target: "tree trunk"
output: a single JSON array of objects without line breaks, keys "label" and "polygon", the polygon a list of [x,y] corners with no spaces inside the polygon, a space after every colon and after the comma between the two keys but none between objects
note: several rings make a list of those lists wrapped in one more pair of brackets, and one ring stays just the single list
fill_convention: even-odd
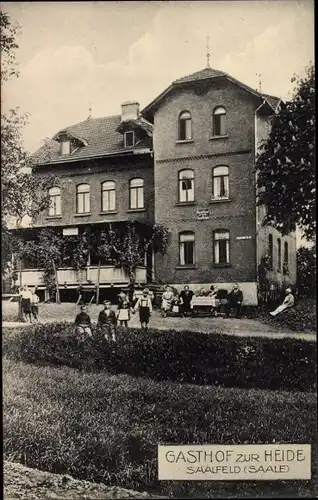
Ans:
[{"label": "tree trunk", "polygon": [[[22,260],[20,257],[19,262],[19,293],[22,289]],[[18,319],[19,321],[23,321],[22,303],[22,299],[20,295],[19,300],[19,308]]]},{"label": "tree trunk", "polygon": [[58,276],[57,271],[54,260],[52,260],[52,262],[54,273],[56,289],[56,303],[60,304],[60,294],[59,289]]},{"label": "tree trunk", "polygon": [[98,263],[97,280],[96,297],[96,305],[99,305],[100,287],[100,277],[101,265],[101,261],[100,259]]}]

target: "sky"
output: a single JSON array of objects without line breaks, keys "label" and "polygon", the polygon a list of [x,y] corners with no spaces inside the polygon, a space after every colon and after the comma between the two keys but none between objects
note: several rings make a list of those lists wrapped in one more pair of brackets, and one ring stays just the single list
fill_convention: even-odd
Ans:
[{"label": "sky", "polygon": [[309,62],[314,60],[314,0],[229,1],[127,2],[2,2],[1,6],[20,27],[16,57],[19,64],[20,77],[7,83],[1,91],[2,111],[19,106],[21,111],[30,113],[29,123],[23,131],[25,147],[32,154],[46,137],[51,138],[61,129],[86,119],[91,105],[93,117],[120,114],[120,103],[129,100],[137,100],[143,108],[176,79],[204,68],[206,64],[206,36],[210,39],[210,66],[222,70],[253,88],[258,88],[260,73],[262,91],[285,99],[290,97],[293,87],[290,80],[294,74],[303,75]]}]

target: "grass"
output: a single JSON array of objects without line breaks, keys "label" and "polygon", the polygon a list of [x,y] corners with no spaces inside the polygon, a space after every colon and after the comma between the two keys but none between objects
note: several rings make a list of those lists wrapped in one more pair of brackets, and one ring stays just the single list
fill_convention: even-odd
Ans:
[{"label": "grass", "polygon": [[[255,496],[263,497],[288,496],[316,497],[315,487],[317,475],[316,464],[316,399],[314,394],[308,393],[204,387],[166,382],[160,382],[123,375],[111,375],[107,372],[87,373],[66,367],[54,367],[30,365],[5,358],[3,364],[4,398],[4,458],[51,472],[70,474],[75,477],[140,490],[146,490],[179,498],[201,498]],[[311,481],[239,482],[183,482],[159,482],[157,478],[157,461],[156,456],[158,444],[211,444],[274,443],[312,443],[314,447],[313,466],[314,477]]]},{"label": "grass", "polygon": [[301,298],[297,304],[292,308],[283,312],[275,317],[270,316],[267,310],[261,310],[257,318],[263,323],[272,326],[273,329],[280,328],[287,328],[294,331],[307,332],[316,332],[317,330],[316,299],[312,298]]}]

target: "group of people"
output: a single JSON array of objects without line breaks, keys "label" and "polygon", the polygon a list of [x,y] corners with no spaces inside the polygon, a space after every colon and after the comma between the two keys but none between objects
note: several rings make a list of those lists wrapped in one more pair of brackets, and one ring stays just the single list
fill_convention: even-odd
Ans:
[{"label": "group of people", "polygon": [[[131,318],[131,315],[138,311],[142,330],[148,330],[149,321],[152,311],[152,299],[149,291],[146,287],[139,298],[134,296],[131,303],[126,293],[122,291],[118,297],[118,307],[116,312],[111,309],[111,303],[108,299],[103,302],[103,309],[99,314],[97,322],[97,326],[102,332],[106,340],[112,341],[116,341],[116,326],[128,327],[128,324]],[[80,313],[76,315],[75,322],[76,331],[81,337],[92,336],[92,330],[91,319],[87,311],[86,305],[80,305]]]},{"label": "group of people", "polygon": [[40,300],[38,296],[35,292],[35,289],[30,290],[26,284],[20,290],[19,294],[21,302],[21,310],[23,317],[26,322],[34,322],[32,321],[38,322],[39,314],[38,303],[39,305]]},{"label": "group of people", "polygon": [[167,285],[162,296],[162,300],[161,309],[163,317],[166,317],[169,312],[175,313],[179,313],[183,316],[190,316],[193,312],[193,297],[209,297],[211,304],[211,312],[216,316],[224,305],[224,308],[226,317],[229,317],[230,309],[234,308],[236,312],[236,318],[240,318],[243,299],[243,293],[236,283],[224,301],[221,296],[221,291],[212,285],[208,291],[202,289],[195,293],[191,290],[188,285],[185,285],[183,290],[179,293],[170,286]]}]

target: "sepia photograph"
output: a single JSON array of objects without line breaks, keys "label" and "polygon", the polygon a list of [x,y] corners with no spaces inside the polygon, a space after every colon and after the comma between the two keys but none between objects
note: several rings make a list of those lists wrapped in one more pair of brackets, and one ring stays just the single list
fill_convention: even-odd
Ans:
[{"label": "sepia photograph", "polygon": [[182,1],[1,1],[1,271],[3,414],[3,471],[5,500],[96,500],[121,498],[318,498],[317,381],[314,0],[248,0]]}]

